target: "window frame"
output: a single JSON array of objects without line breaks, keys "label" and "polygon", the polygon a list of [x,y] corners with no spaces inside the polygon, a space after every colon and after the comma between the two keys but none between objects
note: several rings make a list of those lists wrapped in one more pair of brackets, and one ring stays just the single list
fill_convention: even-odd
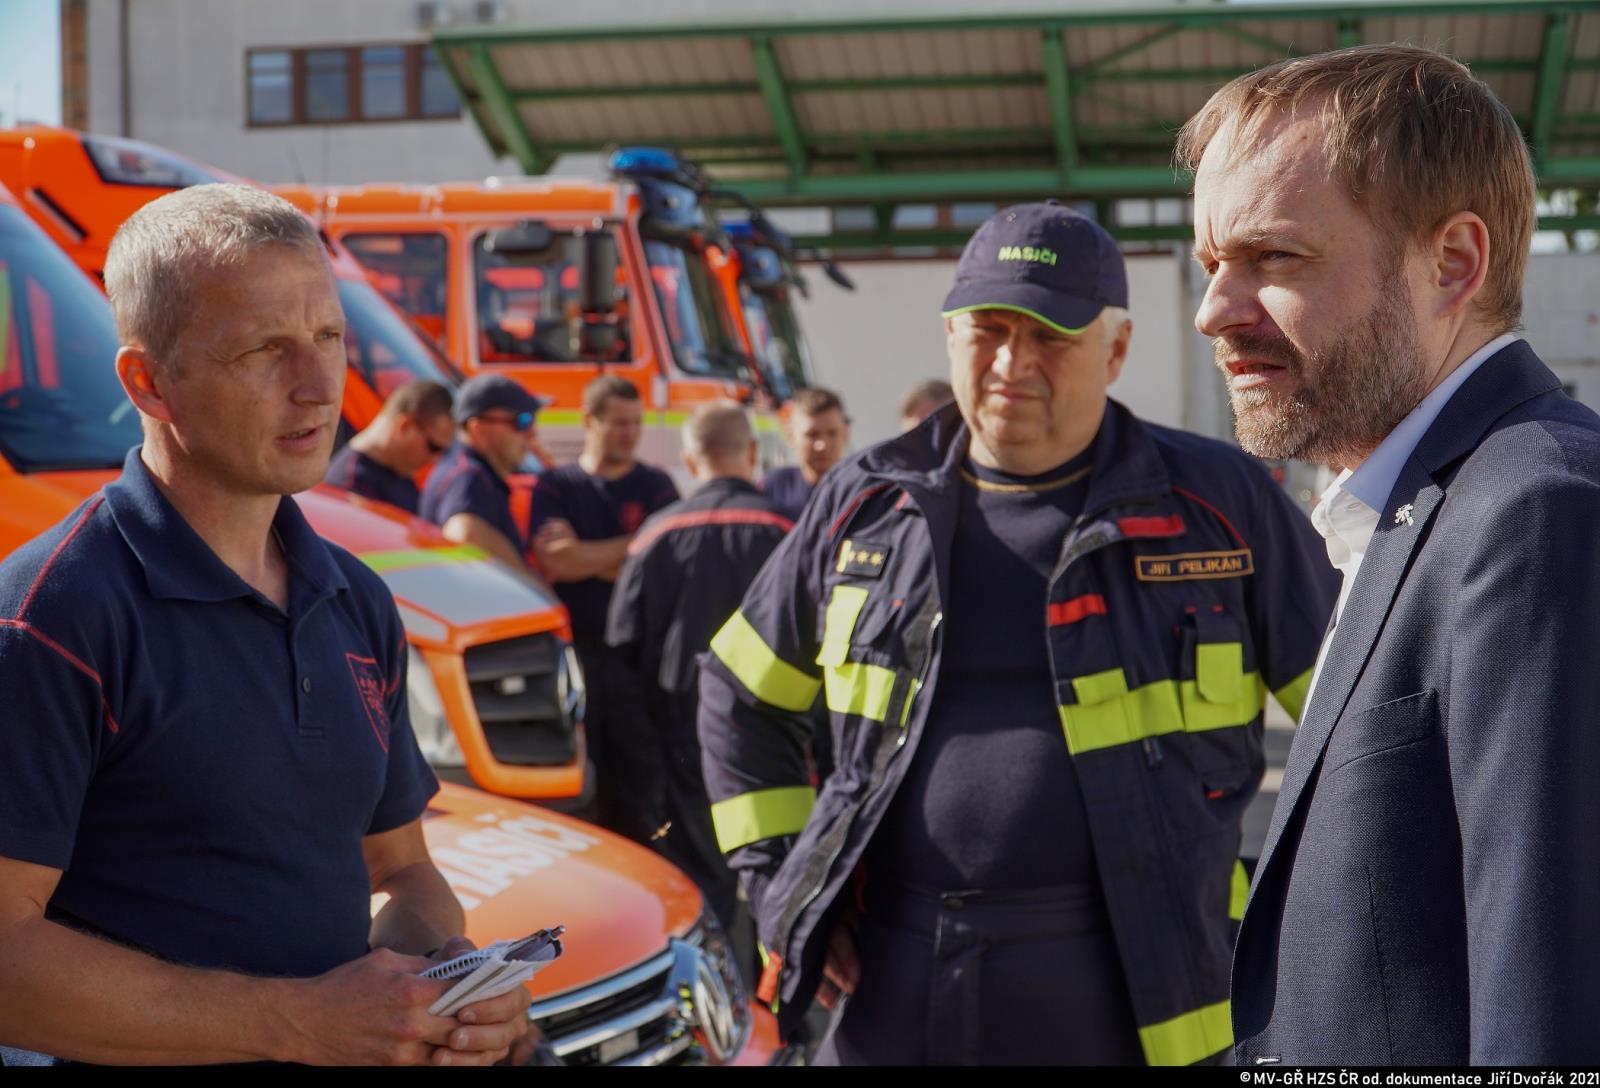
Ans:
[{"label": "window frame", "polygon": [[[435,47],[427,42],[389,40],[318,45],[284,46],[253,46],[245,49],[242,70],[244,120],[246,129],[262,129],[459,121],[464,116],[465,104],[457,90],[454,112],[427,113],[423,111],[422,81],[424,51]],[[312,119],[307,112],[307,54],[340,51],[345,54],[346,100],[347,110],[344,116],[331,119]],[[402,83],[405,109],[400,114],[378,117],[367,116],[365,108],[365,50],[386,48],[403,50]],[[255,120],[251,78],[251,59],[259,54],[287,54],[289,58],[289,118],[281,120]]]}]

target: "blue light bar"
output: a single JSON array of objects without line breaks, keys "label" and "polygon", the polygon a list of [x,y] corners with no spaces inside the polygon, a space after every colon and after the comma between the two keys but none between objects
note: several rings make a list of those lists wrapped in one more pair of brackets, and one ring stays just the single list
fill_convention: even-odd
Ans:
[{"label": "blue light bar", "polygon": [[666,149],[646,147],[631,147],[617,150],[610,157],[608,167],[612,174],[633,177],[655,177],[672,180],[681,178],[684,174],[684,166],[676,155]]}]

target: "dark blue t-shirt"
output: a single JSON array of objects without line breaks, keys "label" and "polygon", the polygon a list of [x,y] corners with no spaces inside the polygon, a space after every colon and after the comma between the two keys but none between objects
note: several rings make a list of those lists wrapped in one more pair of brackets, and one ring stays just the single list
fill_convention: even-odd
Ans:
[{"label": "dark blue t-shirt", "polygon": [[469,446],[458,441],[452,444],[441,457],[426,481],[419,504],[419,513],[422,518],[441,526],[457,513],[467,513],[477,516],[502,533],[520,555],[526,551],[526,541],[516,524],[511,511],[511,492],[509,484],[483,456]]},{"label": "dark blue t-shirt", "polygon": [[273,525],[291,570],[287,613],[259,594],[217,557],[158,490],[135,448],[121,475],[56,527],[0,563],[0,855],[64,871],[47,909],[48,916],[180,963],[267,975],[312,976],[365,954],[370,923],[370,886],[361,839],[417,820],[437,787],[412,735],[407,709],[405,640],[393,599],[379,578],[348,553],[318,538],[292,499],[282,499]]},{"label": "dark blue t-shirt", "polygon": [[798,520],[814,489],[814,485],[807,482],[799,466],[780,466],[765,473],[760,483],[760,490],[780,513],[794,522]]},{"label": "dark blue t-shirt", "polygon": [[961,496],[951,560],[951,595],[944,608],[945,631],[934,700],[915,755],[873,840],[869,871],[873,880],[941,890],[1008,890],[1095,882],[1094,857],[1082,795],[1061,725],[1047,647],[1048,582],[1067,532],[1088,494],[1089,453],[1041,477],[1015,477],[967,463],[961,471]]},{"label": "dark blue t-shirt", "polygon": [[414,482],[347,444],[333,456],[325,479],[327,483],[372,500],[389,504],[413,514],[418,513],[420,494]]},{"label": "dark blue t-shirt", "polygon": [[[580,540],[603,540],[634,533],[651,514],[678,500],[678,490],[667,473],[641,462],[615,480],[587,473],[576,463],[554,468],[541,475],[531,498],[530,533],[536,536],[541,525],[555,517],[567,520]],[[613,582],[592,578],[580,581],[555,583],[555,590],[569,610],[574,637],[599,640],[604,638]]]}]

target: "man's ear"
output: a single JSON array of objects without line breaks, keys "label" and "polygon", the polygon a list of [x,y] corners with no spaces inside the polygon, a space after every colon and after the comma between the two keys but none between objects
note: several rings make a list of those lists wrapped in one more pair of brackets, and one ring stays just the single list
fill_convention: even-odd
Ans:
[{"label": "man's ear", "polygon": [[166,423],[173,423],[173,416],[161,386],[167,383],[158,380],[158,363],[142,346],[124,345],[119,350],[114,363],[117,375],[128,397],[141,414]]},{"label": "man's ear", "polygon": [[1436,313],[1440,316],[1453,316],[1468,307],[1481,290],[1489,269],[1490,243],[1487,227],[1479,216],[1469,211],[1461,211],[1447,218],[1434,233],[1432,246],[1428,252],[1428,286],[1435,296]]},{"label": "man's ear", "polygon": [[1107,386],[1115,382],[1119,376],[1127,357],[1133,324],[1131,319],[1125,319],[1113,340],[1111,347],[1111,354],[1108,364],[1108,375]]}]

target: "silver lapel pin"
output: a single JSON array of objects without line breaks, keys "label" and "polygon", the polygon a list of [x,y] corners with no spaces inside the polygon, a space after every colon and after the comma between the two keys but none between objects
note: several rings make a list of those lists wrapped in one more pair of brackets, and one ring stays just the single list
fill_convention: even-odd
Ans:
[{"label": "silver lapel pin", "polygon": [[1413,524],[1413,516],[1412,518],[1413,505],[1408,503],[1398,508],[1394,515],[1394,524],[1398,525],[1402,524],[1409,526]]}]

